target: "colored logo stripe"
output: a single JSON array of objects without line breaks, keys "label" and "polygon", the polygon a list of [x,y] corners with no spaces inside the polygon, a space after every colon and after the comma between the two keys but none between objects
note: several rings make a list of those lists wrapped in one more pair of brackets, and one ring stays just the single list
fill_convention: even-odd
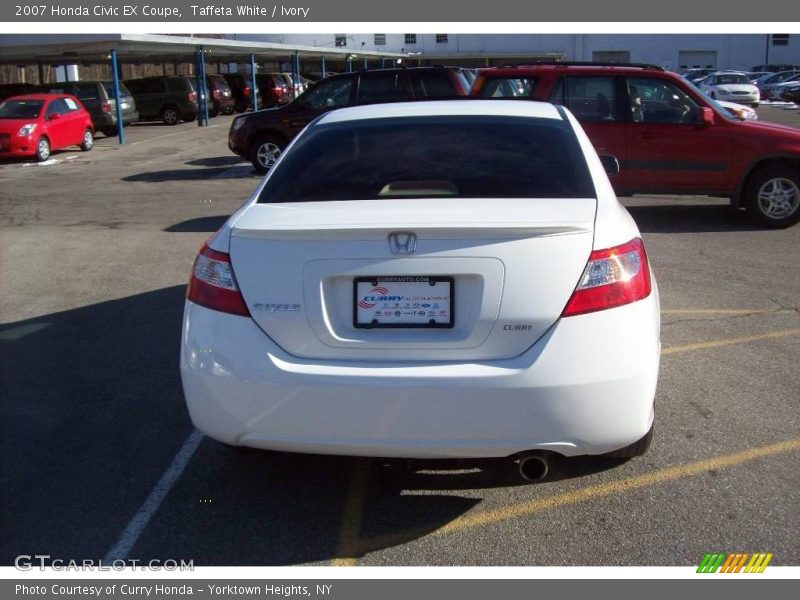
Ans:
[{"label": "colored logo stripe", "polygon": [[[744,568],[744,573],[763,573],[773,556],[772,553],[735,553],[728,554],[721,552],[719,553],[706,553],[696,572],[701,573],[715,573],[719,570],[720,573],[739,573]],[[743,565],[747,562],[747,566]]]}]

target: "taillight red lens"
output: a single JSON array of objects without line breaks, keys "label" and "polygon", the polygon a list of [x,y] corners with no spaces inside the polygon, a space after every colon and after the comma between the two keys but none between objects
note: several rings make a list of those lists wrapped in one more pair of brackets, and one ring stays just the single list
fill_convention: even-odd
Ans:
[{"label": "taillight red lens", "polygon": [[568,317],[611,308],[634,302],[645,298],[651,293],[651,280],[647,258],[642,240],[636,238],[625,244],[607,249],[592,251],[579,283],[563,312],[562,317]]},{"label": "taillight red lens", "polygon": [[218,89],[214,89],[212,92],[212,97],[217,98],[219,98],[221,95],[221,91]]},{"label": "taillight red lens", "polygon": [[211,309],[242,316],[249,316],[249,312],[237,285],[228,254],[216,251],[204,245],[197,257],[194,264],[187,295],[188,300]]},{"label": "taillight red lens", "polygon": [[195,102],[197,97],[195,92],[191,92],[188,94],[188,98],[190,102]]},{"label": "taillight red lens", "polygon": [[111,111],[111,106],[109,102],[102,102],[101,107],[102,112],[106,113],[110,113]]},{"label": "taillight red lens", "polygon": [[250,87],[244,87],[243,90],[243,94],[245,97],[249,97],[251,92],[251,91]]}]

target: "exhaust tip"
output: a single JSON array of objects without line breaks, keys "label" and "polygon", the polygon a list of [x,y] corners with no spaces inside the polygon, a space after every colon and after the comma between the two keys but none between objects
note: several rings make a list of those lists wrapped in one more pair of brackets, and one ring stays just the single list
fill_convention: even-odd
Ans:
[{"label": "exhaust tip", "polygon": [[519,474],[525,481],[536,482],[544,480],[548,474],[549,470],[549,464],[547,458],[543,454],[537,453],[523,455],[519,458],[518,465]]}]

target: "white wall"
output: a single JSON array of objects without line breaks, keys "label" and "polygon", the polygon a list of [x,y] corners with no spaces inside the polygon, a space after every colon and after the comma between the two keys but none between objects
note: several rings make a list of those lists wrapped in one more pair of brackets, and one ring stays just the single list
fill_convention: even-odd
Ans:
[{"label": "white wall", "polygon": [[[678,53],[682,51],[712,50],[717,52],[717,64],[720,68],[749,69],[755,65],[764,63],[767,55],[767,36],[763,34],[535,34],[500,35],[496,34],[451,34],[447,43],[436,43],[434,34],[417,34],[417,44],[405,44],[404,34],[386,34],[386,46],[375,46],[373,34],[347,34],[347,48],[357,52],[361,49],[392,52],[421,53],[420,58],[456,58],[468,56],[563,54],[566,60],[591,61],[593,51],[631,51],[631,61],[651,63],[673,69],[679,68]],[[334,34],[240,35],[235,39],[334,47]],[[800,34],[790,34],[788,46],[769,45],[769,63],[800,63]]]}]

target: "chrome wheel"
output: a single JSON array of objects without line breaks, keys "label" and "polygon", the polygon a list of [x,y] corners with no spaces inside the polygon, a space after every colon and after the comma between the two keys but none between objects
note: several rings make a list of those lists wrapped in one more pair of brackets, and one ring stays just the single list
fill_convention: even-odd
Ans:
[{"label": "chrome wheel", "polygon": [[39,161],[42,162],[46,161],[49,157],[51,153],[50,145],[47,139],[41,138],[37,144],[37,151],[36,156]]},{"label": "chrome wheel", "polygon": [[93,147],[93,133],[87,129],[84,134],[83,141],[81,145],[81,149],[85,151],[90,151]]},{"label": "chrome wheel", "polygon": [[800,190],[795,182],[790,179],[782,177],[775,177],[764,182],[758,190],[757,199],[758,208],[763,215],[772,219],[784,219],[795,213],[800,205]]},{"label": "chrome wheel", "polygon": [[280,157],[282,150],[278,145],[273,142],[265,142],[259,146],[256,152],[256,156],[259,163],[264,169],[270,169]]}]

